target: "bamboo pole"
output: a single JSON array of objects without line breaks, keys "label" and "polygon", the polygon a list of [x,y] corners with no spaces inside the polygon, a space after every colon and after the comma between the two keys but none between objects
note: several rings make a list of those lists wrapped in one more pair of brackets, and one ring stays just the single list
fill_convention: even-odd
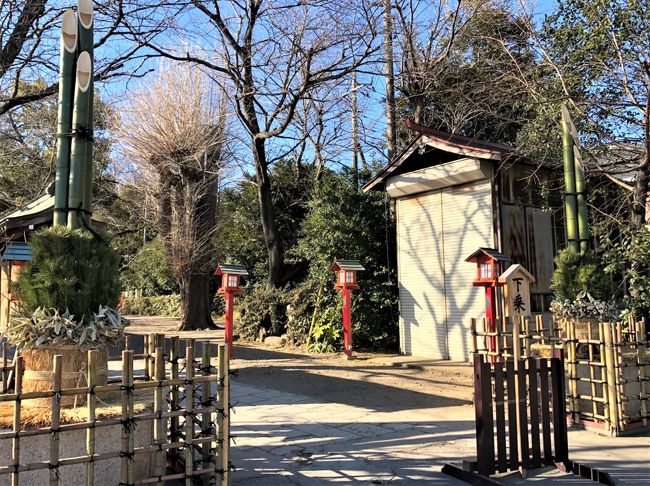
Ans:
[{"label": "bamboo pole", "polygon": [[568,367],[570,371],[569,381],[570,393],[571,394],[570,405],[571,419],[573,423],[577,423],[578,403],[577,398],[578,392],[577,388],[578,386],[577,363],[577,351],[578,341],[575,332],[575,324],[573,323],[567,322],[569,357],[570,362]]},{"label": "bamboo pole", "polygon": [[636,322],[635,329],[635,335],[637,355],[637,364],[640,387],[640,409],[642,420],[643,427],[648,427],[648,403],[647,380],[645,366],[647,358],[646,335],[646,323],[644,317],[640,321]]},{"label": "bamboo pole", "polygon": [[[591,396],[596,398],[597,394],[597,389],[595,371],[593,364],[594,360],[593,345],[588,343],[588,362],[589,374],[591,381]],[[590,321],[588,324],[588,336],[590,342],[593,338],[593,323]],[[592,413],[594,417],[597,415],[597,402],[593,399],[591,400],[592,408]]]},{"label": "bamboo pole", "polygon": [[626,419],[625,400],[625,389],[623,373],[624,372],[623,365],[622,347],[623,342],[622,335],[622,322],[617,322],[615,326],[614,344],[614,354],[616,370],[616,392],[618,410],[619,430],[624,431]]},{"label": "bamboo pole", "polygon": [[193,458],[193,451],[192,442],[194,438],[194,397],[194,386],[193,382],[194,368],[193,364],[194,360],[194,348],[189,345],[189,339],[185,357],[186,363],[185,369],[186,375],[185,396],[185,409],[187,413],[185,416],[185,439],[186,445],[184,449],[185,471],[185,486],[192,486]]},{"label": "bamboo pole", "polygon": [[599,345],[600,353],[600,367],[601,389],[603,408],[603,414],[605,426],[609,428],[610,419],[609,414],[608,400],[607,383],[607,374],[605,342],[605,325],[603,322],[599,322],[599,337],[600,341]]},{"label": "bamboo pole", "polygon": [[530,332],[530,321],[528,317],[523,317],[522,321],[524,328],[524,335],[523,340],[524,338],[525,357],[530,359],[531,355],[531,351]]},{"label": "bamboo pole", "polygon": [[[97,384],[97,377],[96,373],[98,354],[98,350],[88,350],[87,384],[91,389],[87,395],[88,422],[94,425],[96,418],[96,396],[93,389]],[[86,454],[92,457],[95,453],[95,427],[88,427],[86,431]],[[87,486],[94,486],[94,462],[88,462],[86,465],[86,482]]]},{"label": "bamboo pole", "polygon": [[[15,435],[12,440],[12,461],[14,469],[11,480],[12,486],[19,486],[19,475],[18,468],[20,464],[20,438],[17,433],[20,431],[21,411],[21,400],[17,398],[14,402],[13,433],[17,435]],[[15,392],[19,397],[22,392],[23,369],[24,371],[23,356],[18,356],[14,359],[15,363]]]},{"label": "bamboo pole", "polygon": [[[159,385],[154,390],[154,413],[159,414],[155,420],[153,433],[154,433],[153,441],[155,445],[161,446],[166,441],[166,429],[165,425],[166,421],[162,416],[164,403],[163,396],[163,385],[165,377],[165,365],[163,357],[163,348],[157,347],[155,351],[155,362],[154,360],[155,370],[154,379]],[[162,450],[154,452],[154,476],[162,476],[165,472],[165,454]]]},{"label": "bamboo pole", "polygon": [[131,464],[132,442],[132,422],[129,420],[133,418],[133,387],[133,381],[132,377],[133,371],[133,352],[129,350],[122,351],[122,387],[121,385],[122,405],[121,422],[123,426],[122,432],[120,456],[121,460],[120,473],[120,484],[125,485],[133,485],[133,469]]},{"label": "bamboo pole", "polygon": [[545,332],[544,319],[542,314],[537,314],[535,317],[536,330],[542,346],[546,344],[545,336]]},{"label": "bamboo pole", "polygon": [[77,60],[76,77],[76,86],[72,124],[74,128],[71,147],[68,201],[68,219],[67,224],[69,228],[74,229],[81,227],[80,210],[83,206],[83,196],[84,190],[83,185],[85,180],[84,171],[87,154],[87,148],[90,135],[88,124],[88,115],[89,98],[92,94],[90,86],[93,73],[91,56],[86,52],[81,52]]},{"label": "bamboo pole", "polygon": [[59,435],[61,400],[60,394],[62,382],[62,355],[55,355],[53,359],[53,389],[51,405],[51,432],[50,441],[49,482],[50,486],[57,486],[59,483]]},{"label": "bamboo pole", "polygon": [[224,443],[227,439],[224,433],[224,419],[227,412],[224,401],[225,369],[225,362],[227,354],[227,349],[225,345],[220,344],[218,347],[218,367],[217,374],[218,378],[217,385],[217,403],[216,440],[217,445],[216,450],[217,465],[221,472],[216,477],[216,486],[222,486],[225,472],[228,467],[227,460],[224,460]]},{"label": "bamboo pole", "polygon": [[[94,61],[94,19],[93,4],[92,0],[78,0],[79,32],[79,52],[88,52],[92,64]],[[90,223],[92,207],[93,158],[93,144],[92,140],[87,140],[85,148],[85,157],[83,169],[83,177],[82,204],[84,211],[83,217],[88,225]],[[94,80],[91,78],[89,87],[87,128],[91,135],[93,131],[94,99]]]},{"label": "bamboo pole", "polygon": [[224,386],[223,390],[224,400],[224,440],[223,444],[224,464],[224,482],[225,486],[231,486],[230,463],[230,385],[230,379],[229,360],[230,362],[229,354],[226,354],[224,360]]},{"label": "bamboo pole", "polygon": [[[210,356],[210,342],[206,340],[202,344],[202,355],[201,364],[203,376],[209,376],[211,363]],[[201,406],[205,407],[212,403],[212,389],[211,382],[202,383],[201,392]],[[205,437],[213,435],[211,428],[210,413],[203,413],[201,424],[201,435]],[[202,457],[202,468],[207,469],[211,464],[210,455],[212,443],[204,443],[201,449]],[[211,482],[212,476],[208,475],[203,477],[203,481],[206,486]]]},{"label": "bamboo pole", "polygon": [[569,129],[569,124],[570,118],[565,106],[562,104],[562,113],[563,117],[562,128],[563,152],[565,183],[565,212],[568,247],[575,252],[579,253],[578,231],[577,208],[575,168],[573,148],[573,138]]},{"label": "bamboo pole", "polygon": [[576,197],[578,224],[578,229],[580,253],[584,255],[589,250],[589,237],[588,214],[587,202],[586,197],[585,178],[582,159],[578,147],[579,141],[571,137],[574,143],[573,150],[574,154],[576,185]]},{"label": "bamboo pole", "polygon": [[67,9],[64,13],[62,23],[60,46],[60,56],[58,102],[57,125],[57,145],[53,225],[65,226],[67,222],[68,192],[70,161],[70,157],[73,99],[75,76],[76,51],[78,38],[77,27],[77,19],[72,9]]},{"label": "bamboo pole", "polygon": [[8,375],[9,371],[8,360],[8,350],[9,346],[7,341],[2,342],[2,393],[6,393],[8,388]]},{"label": "bamboo pole", "polygon": [[617,435],[619,430],[618,425],[618,413],[616,381],[616,370],[614,358],[614,352],[612,326],[609,322],[604,324],[605,350],[605,357],[607,373],[607,404],[609,411],[609,427],[610,431],[613,435]]},{"label": "bamboo pole", "polygon": [[[179,340],[178,336],[174,336],[171,338],[170,349],[170,371],[172,380],[177,380],[179,377],[179,367],[178,363],[179,355]],[[179,407],[179,389],[177,385],[170,387],[170,410],[173,412],[177,411]],[[172,442],[176,441],[179,435],[179,417],[172,417],[170,420],[170,441]],[[172,457],[172,463],[175,463],[177,459],[178,451],[174,449]]]}]

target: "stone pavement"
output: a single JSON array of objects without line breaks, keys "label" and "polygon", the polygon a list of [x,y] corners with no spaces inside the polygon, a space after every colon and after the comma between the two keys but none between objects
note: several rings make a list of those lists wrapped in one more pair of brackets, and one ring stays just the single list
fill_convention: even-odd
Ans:
[{"label": "stone pavement", "polygon": [[[390,410],[380,407],[350,405],[239,383],[235,376],[232,381],[232,402],[235,408],[232,418],[232,433],[235,437],[232,453],[232,463],[238,468],[233,474],[233,485],[250,486],[300,485],[315,486],[349,483],[364,485],[450,485],[463,484],[439,472],[444,462],[471,459],[475,454],[473,407],[468,405],[435,408]],[[610,471],[620,484],[650,484],[650,436],[617,438],[602,437],[587,431],[570,431],[569,438],[572,459]],[[531,478],[525,483],[546,484],[597,484],[570,476],[548,474]],[[512,478],[506,483],[519,484],[520,480]]]},{"label": "stone pavement", "polygon": [[[238,469],[233,475],[233,484],[251,486],[296,485],[310,486],[352,482],[371,485],[388,484],[403,485],[429,484],[433,479],[438,484],[457,484],[454,480],[441,474],[438,470],[446,460],[469,457],[474,441],[471,431],[472,423],[466,420],[470,407],[448,407],[444,415],[450,419],[439,423],[429,414],[411,410],[387,412],[335,403],[316,402],[313,398],[237,384],[235,378],[232,383],[232,401],[235,405],[235,412],[232,416],[232,433],[235,437],[232,453],[232,462]],[[454,412],[458,415],[458,420],[452,420]]]}]

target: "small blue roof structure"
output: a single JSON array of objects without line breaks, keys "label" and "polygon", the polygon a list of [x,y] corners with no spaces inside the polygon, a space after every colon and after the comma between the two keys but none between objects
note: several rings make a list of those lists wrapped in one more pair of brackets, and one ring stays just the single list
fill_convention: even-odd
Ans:
[{"label": "small blue roof structure", "polygon": [[31,247],[27,243],[11,241],[12,242],[8,242],[4,250],[0,256],[0,260],[7,261],[31,261],[32,257]]}]

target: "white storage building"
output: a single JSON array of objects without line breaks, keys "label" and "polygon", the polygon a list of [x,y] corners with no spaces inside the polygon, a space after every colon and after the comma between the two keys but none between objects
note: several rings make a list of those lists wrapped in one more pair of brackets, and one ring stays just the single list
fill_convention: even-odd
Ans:
[{"label": "white storage building", "polygon": [[517,157],[513,148],[505,145],[473,139],[428,128],[411,122],[406,125],[416,135],[412,142],[371,180],[365,185],[364,190],[386,190],[396,202],[397,243],[400,316],[400,347],[403,354],[439,359],[466,360],[469,356],[471,343],[470,320],[484,316],[484,290],[471,286],[477,270],[464,259],[480,247],[494,248],[509,256],[513,263],[521,263],[535,276],[536,282],[531,290],[533,312],[546,310],[550,300],[550,279],[557,242],[564,239],[561,210],[553,214],[548,195],[554,192],[544,190],[551,184],[548,172]]}]

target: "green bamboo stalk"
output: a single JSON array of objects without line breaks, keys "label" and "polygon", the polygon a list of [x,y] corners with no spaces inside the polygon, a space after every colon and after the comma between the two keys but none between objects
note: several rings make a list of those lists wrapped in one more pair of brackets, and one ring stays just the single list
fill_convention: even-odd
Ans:
[{"label": "green bamboo stalk", "polygon": [[68,227],[72,229],[80,228],[82,222],[79,208],[83,207],[83,191],[85,162],[87,158],[88,136],[89,96],[91,96],[90,87],[92,75],[92,62],[90,56],[87,52],[81,52],[77,60],[76,88],[75,92],[73,118],[73,130],[74,134],[72,139],[68,201]]},{"label": "green bamboo stalk", "polygon": [[67,211],[71,140],[69,135],[71,130],[75,66],[76,62],[76,50],[78,37],[77,32],[77,21],[73,9],[68,9],[64,12],[61,31],[60,50],[59,88],[58,97],[57,132],[56,176],[55,181],[55,197],[53,225],[67,225]]},{"label": "green bamboo stalk", "polygon": [[576,188],[577,211],[579,238],[580,253],[585,254],[589,248],[589,236],[588,213],[586,197],[586,188],[584,170],[581,156],[578,147],[578,141],[574,139],[574,158],[575,166]]},{"label": "green bamboo stalk", "polygon": [[[566,224],[568,247],[576,252],[579,252],[578,235],[577,204],[576,190],[575,167],[573,149],[573,138],[569,130],[568,122],[565,118],[562,123],[563,141],[563,154],[565,182],[565,200]],[[565,114],[566,109],[563,105],[563,119]]]},{"label": "green bamboo stalk", "polygon": [[[79,34],[79,52],[88,52],[93,63],[94,61],[94,19],[93,4],[92,0],[78,0]],[[90,214],[92,210],[92,193],[93,171],[93,142],[88,140],[86,150],[86,158],[84,166],[84,176],[82,196],[84,212],[83,216],[88,225],[90,222]],[[91,95],[88,98],[89,103],[88,112],[88,125],[89,133],[93,134],[94,98],[94,82],[91,78],[89,90]]]}]

